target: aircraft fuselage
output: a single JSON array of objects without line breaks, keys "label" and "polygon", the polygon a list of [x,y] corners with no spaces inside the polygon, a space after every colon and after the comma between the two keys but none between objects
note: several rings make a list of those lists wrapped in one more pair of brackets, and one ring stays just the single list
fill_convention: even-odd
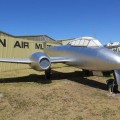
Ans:
[{"label": "aircraft fuselage", "polygon": [[71,60],[72,61],[67,63],[67,64],[79,67],[82,69],[94,70],[101,71],[115,70],[120,69],[120,54],[117,53],[109,49],[102,47],[84,47],[76,46],[66,45],[64,46],[59,46],[51,47],[46,49],[45,52],[46,53],[51,57],[59,57],[57,56],[61,57],[70,58]]}]

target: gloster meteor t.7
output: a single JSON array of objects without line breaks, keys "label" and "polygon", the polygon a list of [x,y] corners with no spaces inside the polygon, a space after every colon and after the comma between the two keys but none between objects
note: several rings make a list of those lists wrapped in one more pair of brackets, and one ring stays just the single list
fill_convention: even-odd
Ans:
[{"label": "gloster meteor t.7", "polygon": [[83,37],[72,40],[69,44],[65,45],[57,46],[46,48],[44,52],[36,52],[32,54],[29,58],[21,59],[23,58],[0,58],[0,62],[18,63],[29,64],[31,67],[32,68],[38,71],[44,70],[45,71],[45,75],[47,79],[50,79],[51,69],[51,64],[54,63],[65,63],[65,64],[78,67],[84,71],[98,71],[103,72],[108,71],[112,71],[114,75],[114,80],[108,80],[107,83],[108,87],[111,92],[118,91],[118,85],[120,85],[120,54],[104,47],[103,46],[98,40],[92,37]]}]

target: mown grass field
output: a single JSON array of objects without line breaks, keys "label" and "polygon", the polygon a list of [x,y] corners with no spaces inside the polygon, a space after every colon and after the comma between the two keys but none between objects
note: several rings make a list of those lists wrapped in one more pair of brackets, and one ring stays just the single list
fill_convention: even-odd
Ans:
[{"label": "mown grass field", "polygon": [[48,84],[44,84],[43,80],[45,80],[43,72],[38,72],[31,70],[25,69],[27,70],[16,70],[16,71],[0,73],[0,120],[120,120],[120,99],[119,94],[113,96],[109,96],[106,87],[106,80],[109,78],[103,77],[98,77],[94,76],[88,77],[82,77],[82,72],[77,68],[69,67],[59,64],[56,66],[54,66],[52,78],[52,83]]}]

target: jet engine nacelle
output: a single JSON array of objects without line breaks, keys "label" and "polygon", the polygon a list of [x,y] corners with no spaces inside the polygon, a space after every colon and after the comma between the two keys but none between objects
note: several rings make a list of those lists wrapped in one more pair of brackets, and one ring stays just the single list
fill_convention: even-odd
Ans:
[{"label": "jet engine nacelle", "polygon": [[39,71],[46,70],[50,68],[51,64],[49,56],[46,54],[41,52],[37,52],[33,54],[32,54],[30,58],[33,62],[30,64],[31,68],[36,70]]}]

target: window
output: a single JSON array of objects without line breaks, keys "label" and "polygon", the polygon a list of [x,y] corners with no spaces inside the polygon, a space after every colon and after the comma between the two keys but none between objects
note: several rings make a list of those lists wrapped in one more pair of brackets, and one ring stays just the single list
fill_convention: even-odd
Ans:
[{"label": "window", "polygon": [[69,44],[72,46],[80,46],[89,47],[102,46],[102,44],[96,39],[92,37],[80,37],[82,38],[78,38],[68,43]]}]

